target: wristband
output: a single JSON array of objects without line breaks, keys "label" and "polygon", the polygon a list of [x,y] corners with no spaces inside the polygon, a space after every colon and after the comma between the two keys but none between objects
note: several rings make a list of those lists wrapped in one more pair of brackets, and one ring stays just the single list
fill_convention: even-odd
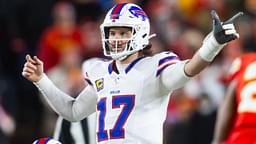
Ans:
[{"label": "wristband", "polygon": [[226,44],[220,44],[218,43],[213,35],[212,31],[211,33],[208,34],[204,40],[203,43],[202,47],[200,48],[198,52],[202,59],[203,59],[208,62],[212,62],[213,60],[216,56],[222,49],[225,45]]}]

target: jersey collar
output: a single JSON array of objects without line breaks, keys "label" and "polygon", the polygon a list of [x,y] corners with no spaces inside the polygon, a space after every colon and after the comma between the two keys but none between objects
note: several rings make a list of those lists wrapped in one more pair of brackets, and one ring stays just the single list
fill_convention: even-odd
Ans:
[{"label": "jersey collar", "polygon": [[[113,71],[117,73],[118,75],[119,73],[119,72],[116,65],[116,60],[114,60],[109,64],[108,69],[109,74],[111,74]],[[127,67],[126,69],[125,67],[125,73],[127,74],[135,65],[137,63],[142,59],[145,57],[143,56],[141,57],[140,57],[131,62]]]}]

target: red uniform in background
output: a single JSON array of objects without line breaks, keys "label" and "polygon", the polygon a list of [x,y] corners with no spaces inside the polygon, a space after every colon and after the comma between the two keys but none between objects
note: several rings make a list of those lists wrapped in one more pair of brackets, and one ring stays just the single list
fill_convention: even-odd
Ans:
[{"label": "red uniform in background", "polygon": [[39,53],[38,54],[40,58],[44,61],[45,61],[44,67],[46,72],[51,68],[58,64],[61,56],[64,51],[70,48],[82,49],[81,48],[81,35],[79,29],[75,29],[72,31],[68,33],[64,33],[59,29],[58,28],[53,26],[54,27],[49,28],[44,34],[40,43]]},{"label": "red uniform in background", "polygon": [[76,16],[75,10],[72,4],[68,2],[57,2],[53,8],[53,14],[52,12],[53,21],[52,25],[48,28],[46,30],[43,34],[39,44],[39,50],[38,54],[39,58],[45,62],[44,64],[45,72],[46,72],[50,69],[58,64],[63,53],[67,51],[69,49],[77,49],[81,50],[81,33],[79,28],[77,25],[75,20]]},{"label": "red uniform in background", "polygon": [[236,59],[233,63],[231,67],[230,73],[228,77],[229,80],[237,80],[236,95],[236,100],[237,112],[230,132],[226,141],[225,140],[225,144],[252,144],[256,143],[256,53],[248,53]]}]

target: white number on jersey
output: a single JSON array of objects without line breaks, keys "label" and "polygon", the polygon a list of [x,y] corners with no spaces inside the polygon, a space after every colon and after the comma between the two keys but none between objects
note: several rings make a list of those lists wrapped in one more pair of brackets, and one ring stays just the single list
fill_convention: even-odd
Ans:
[{"label": "white number on jersey", "polygon": [[243,79],[249,82],[242,88],[241,93],[241,102],[238,106],[238,112],[242,113],[243,112],[256,112],[256,62],[255,62],[253,63],[252,63],[248,66],[247,67],[244,74],[244,78]]}]

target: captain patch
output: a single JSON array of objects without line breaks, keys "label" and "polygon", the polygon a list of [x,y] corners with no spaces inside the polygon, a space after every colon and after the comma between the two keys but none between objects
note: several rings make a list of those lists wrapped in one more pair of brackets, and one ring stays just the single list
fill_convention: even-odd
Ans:
[{"label": "captain patch", "polygon": [[100,79],[99,79],[95,81],[95,85],[97,89],[97,93],[98,92],[104,88],[104,79],[102,78]]}]

